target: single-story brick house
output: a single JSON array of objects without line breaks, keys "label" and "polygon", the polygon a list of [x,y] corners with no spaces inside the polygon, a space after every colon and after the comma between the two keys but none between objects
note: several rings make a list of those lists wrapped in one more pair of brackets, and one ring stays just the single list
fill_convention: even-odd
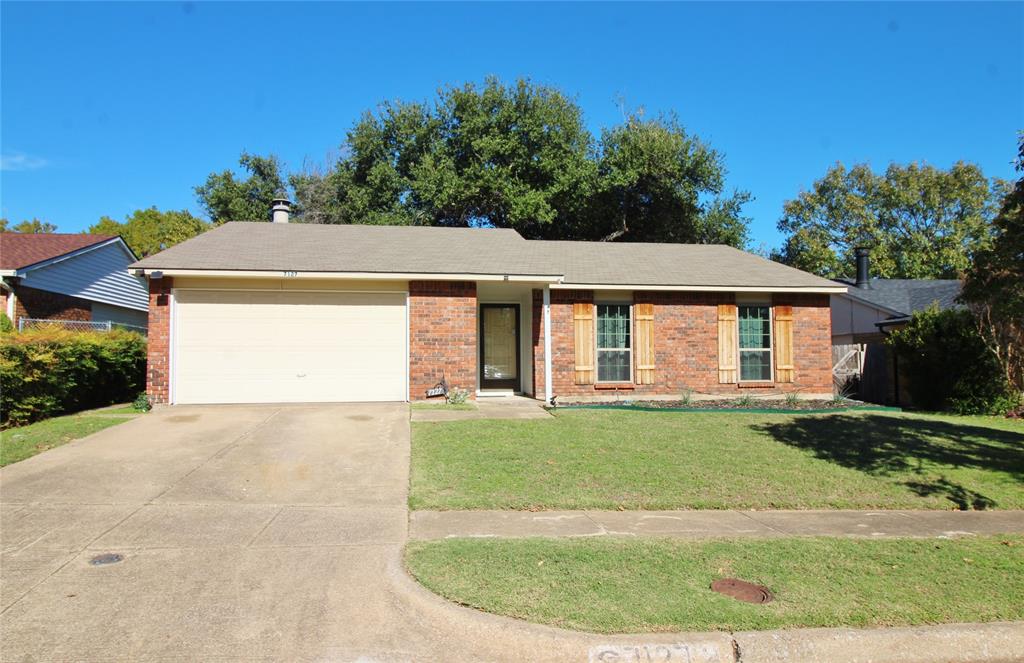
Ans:
[{"label": "single-story brick house", "polygon": [[76,323],[107,323],[145,328],[147,322],[148,293],[145,280],[128,272],[128,266],[138,259],[119,236],[47,233],[31,234],[0,232],[0,308],[16,326],[23,320],[57,320]]},{"label": "single-story brick house", "polygon": [[676,397],[687,388],[702,394],[832,394],[829,295],[847,290],[844,286],[727,246],[533,241],[505,229],[231,222],[132,265],[135,274],[148,276],[150,289],[148,394],[157,403],[301,402],[422,400],[441,380],[476,397],[515,392],[547,400],[597,400],[612,397]]}]

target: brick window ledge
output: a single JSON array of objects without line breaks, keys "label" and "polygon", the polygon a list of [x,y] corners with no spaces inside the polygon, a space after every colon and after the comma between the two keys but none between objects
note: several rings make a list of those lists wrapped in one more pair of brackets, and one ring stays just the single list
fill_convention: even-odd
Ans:
[{"label": "brick window ledge", "polygon": [[755,389],[775,388],[775,384],[771,382],[741,382],[736,384],[739,389]]},{"label": "brick window ledge", "polygon": [[594,390],[614,390],[618,391],[625,390],[634,390],[636,386],[632,383],[628,383],[624,382],[622,383],[598,383],[594,385]]}]

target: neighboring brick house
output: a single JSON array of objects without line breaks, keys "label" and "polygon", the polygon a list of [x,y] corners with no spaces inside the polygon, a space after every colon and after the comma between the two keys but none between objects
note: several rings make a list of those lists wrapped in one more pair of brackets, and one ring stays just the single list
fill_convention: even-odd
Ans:
[{"label": "neighboring brick house", "polygon": [[129,273],[128,266],[137,259],[120,237],[88,234],[23,233],[0,233],[0,308],[16,326],[23,319],[34,319],[88,322],[108,322],[145,328],[147,321],[147,296],[145,280]]},{"label": "neighboring brick house", "polygon": [[832,392],[829,294],[845,292],[846,287],[727,246],[527,241],[512,230],[231,222],[131,266],[150,279],[150,340],[149,393],[156,403],[382,401],[423,400],[439,382],[468,390],[473,397],[520,392],[545,400],[597,400],[623,397],[676,398],[686,389],[707,396],[746,393],[781,395],[792,391],[821,396]]}]

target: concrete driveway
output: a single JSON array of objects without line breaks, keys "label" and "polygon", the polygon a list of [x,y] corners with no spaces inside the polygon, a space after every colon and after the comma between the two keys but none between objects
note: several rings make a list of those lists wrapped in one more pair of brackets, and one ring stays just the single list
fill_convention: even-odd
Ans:
[{"label": "concrete driveway", "polygon": [[[592,647],[610,642],[635,643],[637,638],[596,637],[525,624],[450,605],[417,585],[402,569],[401,552],[407,533],[406,499],[409,457],[409,412],[403,404],[354,405],[176,407],[159,411],[0,470],[0,657],[4,660],[588,660]],[[706,634],[682,639],[693,651],[690,660],[732,660],[732,643],[727,634]],[[105,566],[90,565],[91,558],[103,553],[120,553],[125,560]],[[679,643],[678,635],[642,636],[644,643]]]}]

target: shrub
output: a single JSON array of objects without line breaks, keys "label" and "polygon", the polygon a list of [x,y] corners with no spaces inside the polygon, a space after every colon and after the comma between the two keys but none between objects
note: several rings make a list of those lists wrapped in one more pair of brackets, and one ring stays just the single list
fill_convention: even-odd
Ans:
[{"label": "shrub", "polygon": [[132,403],[132,408],[140,412],[149,412],[152,408],[152,404],[147,394],[145,393],[140,393]]},{"label": "shrub", "polygon": [[0,332],[5,334],[14,332],[14,325],[8,315],[4,312],[0,312]]},{"label": "shrub", "polygon": [[0,392],[0,416],[7,425],[19,425],[50,416],[132,400],[145,385],[146,339],[137,333],[118,330],[105,333],[91,332],[76,332],[51,328],[42,328],[18,334],[5,334],[0,341],[0,380],[4,388]]},{"label": "shrub", "polygon": [[458,388],[452,388],[448,393],[446,397],[448,404],[459,405],[466,403],[469,397],[469,393],[467,390]]},{"label": "shrub", "polygon": [[1001,414],[1012,408],[1018,400],[1008,383],[997,358],[986,346],[979,333],[972,312],[962,309],[941,311],[934,306],[914,314],[906,326],[893,332],[887,341],[895,351],[913,403],[918,408],[949,411],[959,414]]},{"label": "shrub", "polygon": [[801,399],[799,393],[794,391],[795,392],[789,392],[785,394],[784,399],[787,407],[793,408],[799,406]]}]

